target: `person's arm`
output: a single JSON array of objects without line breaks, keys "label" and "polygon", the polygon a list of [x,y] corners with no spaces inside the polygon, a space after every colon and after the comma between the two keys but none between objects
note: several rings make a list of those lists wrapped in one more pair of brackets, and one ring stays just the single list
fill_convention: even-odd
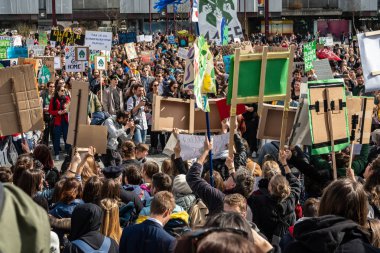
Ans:
[{"label": "person's arm", "polygon": [[51,98],[49,106],[49,114],[55,117],[59,115],[60,115],[59,112],[59,110],[55,109],[54,108],[53,104],[56,102],[54,98],[55,97]]},{"label": "person's arm", "polygon": [[244,145],[241,137],[237,134],[234,135],[234,140],[236,151],[236,152],[234,155],[234,159],[235,167],[238,168],[241,166],[245,166],[246,165],[247,155],[246,149]]},{"label": "person's arm", "polygon": [[294,201],[294,205],[298,199],[299,199],[301,191],[301,185],[299,180],[292,174],[289,166],[287,162],[287,160],[289,160],[291,156],[291,151],[289,150],[280,150],[279,153],[279,161],[285,171],[285,175],[288,181],[291,188],[291,192],[290,196]]},{"label": "person's arm", "polygon": [[104,124],[107,128],[108,134],[109,134],[109,138],[117,138],[123,135],[123,134],[127,134],[125,132],[129,127],[128,123],[125,127],[124,127],[120,129],[116,129],[115,125],[113,124],[113,120],[111,119],[107,119]]},{"label": "person's arm", "polygon": [[180,174],[186,174],[187,172],[184,165],[181,155],[180,156],[181,151],[180,144],[179,140],[178,140],[176,145],[174,149],[175,158],[174,161],[174,165],[177,170],[179,173]]}]

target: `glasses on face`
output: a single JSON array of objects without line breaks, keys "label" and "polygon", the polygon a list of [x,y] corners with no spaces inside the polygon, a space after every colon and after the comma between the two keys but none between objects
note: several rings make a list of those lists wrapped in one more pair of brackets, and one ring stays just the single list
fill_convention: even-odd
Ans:
[{"label": "glasses on face", "polygon": [[154,84],[153,87],[158,87],[158,84]]}]

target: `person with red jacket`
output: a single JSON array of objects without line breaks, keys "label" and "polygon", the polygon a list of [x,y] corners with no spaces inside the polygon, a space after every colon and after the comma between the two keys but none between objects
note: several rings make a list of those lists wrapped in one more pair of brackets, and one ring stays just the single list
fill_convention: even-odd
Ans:
[{"label": "person with red jacket", "polygon": [[66,144],[68,129],[69,122],[68,113],[68,106],[70,102],[69,96],[65,95],[65,91],[64,84],[58,84],[55,91],[54,96],[50,102],[49,109],[49,113],[52,115],[54,124],[54,131],[53,129],[54,137],[53,143],[55,158],[55,160],[59,160],[60,144],[60,138],[62,134],[65,144],[65,152],[69,152],[70,145]]}]

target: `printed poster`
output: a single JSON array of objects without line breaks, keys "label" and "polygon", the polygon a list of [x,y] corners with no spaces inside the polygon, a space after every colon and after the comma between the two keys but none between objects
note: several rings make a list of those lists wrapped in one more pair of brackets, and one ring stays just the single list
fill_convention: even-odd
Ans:
[{"label": "printed poster", "polygon": [[75,61],[75,47],[73,46],[66,46],[64,50],[65,50],[65,68],[67,72],[84,72],[84,66],[83,62]]}]

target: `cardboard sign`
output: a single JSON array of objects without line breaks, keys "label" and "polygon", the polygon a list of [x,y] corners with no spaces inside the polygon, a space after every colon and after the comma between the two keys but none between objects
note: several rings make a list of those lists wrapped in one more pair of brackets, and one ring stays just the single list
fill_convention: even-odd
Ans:
[{"label": "cardboard sign", "polygon": [[[349,143],[349,132],[348,123],[344,82],[342,79],[334,79],[330,80],[314,81],[308,83],[309,91],[308,97],[309,111],[309,119],[312,141],[312,155],[325,154],[332,152],[331,142],[333,138],[334,142],[334,148],[335,152],[339,151],[347,147]],[[330,132],[329,121],[329,113],[331,113],[331,124],[333,129]],[[334,133],[331,140],[330,133]],[[328,110],[331,106],[331,111]],[[329,94],[329,100],[327,94]]]},{"label": "cardboard sign", "polygon": [[61,69],[61,59],[58,55],[57,57],[54,57],[54,69],[57,70]]},{"label": "cardboard sign", "polygon": [[154,61],[155,59],[155,53],[152,49],[151,51],[142,51],[140,54],[141,61],[144,63],[150,63]]},{"label": "cardboard sign", "polygon": [[55,79],[54,72],[55,74],[55,57],[51,56],[46,56],[44,57],[39,57],[36,59],[40,59],[42,63],[42,65],[46,66],[50,72],[51,76],[49,81],[52,81],[52,83]]},{"label": "cardboard sign", "polygon": [[134,43],[137,42],[136,39],[136,33],[134,32],[130,32],[126,33],[118,33],[119,43],[120,44],[130,43]]},{"label": "cardboard sign", "polygon": [[[74,141],[75,135],[77,138],[77,146],[78,144],[78,135],[75,134],[80,130],[75,128],[81,125],[87,125],[88,111],[88,107],[87,109],[88,104],[89,86],[87,82],[74,81],[72,85],[71,96],[70,107],[69,116],[70,114],[69,121],[69,126],[67,140],[68,144],[74,145]],[[77,114],[77,109],[79,105],[79,114]],[[80,92],[80,102],[78,96]],[[78,122],[78,126],[76,126],[76,122]],[[78,121],[76,120],[78,116]]]},{"label": "cardboard sign", "polygon": [[[258,139],[263,139],[280,140],[281,132],[281,128],[283,120],[283,116],[284,106],[271,105],[267,104],[263,104],[260,121],[259,122],[259,126],[257,136]],[[295,117],[297,108],[291,107],[290,108],[288,115],[286,138],[287,139],[290,137],[293,126],[293,124]]]},{"label": "cardboard sign", "polygon": [[319,43],[325,46],[334,46],[334,42],[332,37],[319,37]]},{"label": "cardboard sign", "polygon": [[185,48],[180,47],[179,49],[178,47],[178,57],[183,59],[187,59],[188,57],[189,50]]},{"label": "cardboard sign", "polygon": [[76,61],[75,58],[75,47],[73,46],[66,46],[64,50],[65,50],[65,68],[67,72],[84,72],[84,66],[83,62]]},{"label": "cardboard sign", "polygon": [[152,42],[153,40],[153,36],[151,35],[145,35],[144,39],[146,43],[147,42]]},{"label": "cardboard sign", "polygon": [[94,59],[94,68],[97,70],[107,70],[107,65],[106,56],[95,56]]},{"label": "cardboard sign", "polygon": [[35,77],[37,77],[38,71],[42,64],[40,59],[26,58],[19,58],[18,61],[18,65],[25,65],[30,64],[34,67],[33,68],[35,74]]},{"label": "cardboard sign", "polygon": [[[152,131],[166,131],[171,132],[174,128],[178,128],[181,132],[190,133],[205,133],[207,130],[205,118],[205,113],[195,108],[195,100],[186,100],[174,98],[166,98],[155,95],[153,99],[152,127]],[[220,132],[222,127],[218,112],[218,108],[215,100],[209,100],[210,111],[214,113],[209,113],[210,119],[210,126],[211,132]]]},{"label": "cardboard sign", "polygon": [[89,48],[87,47],[75,47],[75,60],[78,61],[88,61],[89,59],[90,51],[89,53]]},{"label": "cardboard sign", "polygon": [[347,97],[347,103],[348,121],[349,131],[351,135],[350,140],[354,142],[354,144],[368,144],[370,143],[372,119],[372,113],[374,105],[374,97],[359,97],[353,96],[355,97]]},{"label": "cardboard sign", "polygon": [[[19,133],[23,133],[34,130],[42,130],[44,125],[42,108],[40,104],[40,100],[37,88],[35,84],[34,74],[32,65],[23,65],[0,69],[0,135],[3,136]],[[13,83],[11,80],[13,77]]]},{"label": "cardboard sign", "polygon": [[333,74],[331,69],[330,64],[328,59],[324,59],[322,60],[318,60],[313,62],[314,69],[316,73],[318,80],[323,80],[334,79]]},{"label": "cardboard sign", "polygon": [[28,58],[32,58],[38,56],[44,56],[45,48],[45,46],[34,45],[32,46],[28,46]]},{"label": "cardboard sign", "polygon": [[168,36],[168,43],[171,44],[176,44],[175,37],[176,36],[170,35],[172,36]]},{"label": "cardboard sign", "polygon": [[143,35],[139,35],[136,37],[138,43],[139,42],[144,42],[145,40],[145,36]]},{"label": "cardboard sign", "polygon": [[89,146],[93,146],[98,154],[106,154],[107,142],[107,127],[105,126],[89,125],[85,125],[81,124],[79,126],[77,140],[77,147],[80,148],[88,148]]},{"label": "cardboard sign", "polygon": [[34,39],[26,39],[26,43],[27,47],[35,45],[34,44]]},{"label": "cardboard sign", "polygon": [[[194,135],[180,134],[179,133],[178,138],[180,142],[181,150],[181,156],[184,161],[193,159],[197,158],[201,156],[204,148],[203,146],[205,136]],[[228,149],[229,137],[229,133],[219,135],[212,135],[213,143],[213,154],[219,154],[224,151]]]},{"label": "cardboard sign", "polygon": [[81,34],[77,34],[73,32],[66,30],[67,31],[51,30],[50,36],[50,40],[54,41],[58,43],[63,43],[67,45],[79,45],[83,46],[85,42],[85,35]]},{"label": "cardboard sign", "polygon": [[128,59],[133,59],[138,58],[135,48],[135,44],[133,43],[128,43],[124,45],[127,55]]},{"label": "cardboard sign", "polygon": [[111,51],[112,45],[112,33],[110,32],[102,32],[90,31],[86,31],[85,36],[85,45],[90,47],[90,49],[97,50],[104,50]]}]

